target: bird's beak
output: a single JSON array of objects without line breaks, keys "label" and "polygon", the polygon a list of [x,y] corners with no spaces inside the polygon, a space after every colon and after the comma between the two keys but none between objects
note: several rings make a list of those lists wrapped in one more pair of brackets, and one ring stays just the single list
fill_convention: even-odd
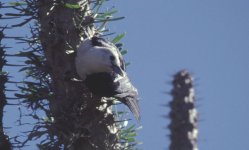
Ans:
[{"label": "bird's beak", "polygon": [[124,74],[121,68],[115,65],[113,65],[112,68],[114,72],[122,76],[124,76]]}]

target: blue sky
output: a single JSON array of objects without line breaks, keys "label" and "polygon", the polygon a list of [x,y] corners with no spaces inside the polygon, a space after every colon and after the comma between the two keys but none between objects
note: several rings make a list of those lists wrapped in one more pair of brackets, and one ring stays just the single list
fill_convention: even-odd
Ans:
[{"label": "blue sky", "polygon": [[[169,83],[172,79],[172,75],[181,69],[187,69],[192,73],[195,78],[195,85],[199,117],[199,149],[204,150],[247,150],[249,146],[248,138],[249,132],[249,121],[248,117],[249,111],[249,79],[249,15],[249,0],[156,0],[152,1],[146,0],[111,0],[106,7],[115,6],[119,11],[118,15],[127,17],[123,21],[110,23],[110,29],[115,32],[120,33],[126,32],[127,34],[123,41],[125,48],[129,51],[125,58],[131,62],[128,71],[130,78],[139,91],[141,100],[140,103],[142,111],[142,120],[141,124],[143,128],[139,133],[138,140],[144,142],[140,147],[145,150],[162,150],[167,148],[169,141],[166,135],[170,133],[166,128],[170,120],[161,117],[169,112],[169,108],[161,106],[170,102],[171,97],[163,92],[169,92],[172,87]],[[6,109],[8,115],[11,116],[11,110],[14,106]],[[15,122],[9,119],[5,119],[9,124]]]},{"label": "blue sky", "polygon": [[165,129],[169,121],[161,117],[168,113],[170,109],[160,106],[169,102],[171,97],[163,93],[170,91],[172,87],[169,83],[172,79],[172,74],[181,69],[188,69],[196,79],[195,84],[197,96],[197,102],[200,122],[199,123],[200,134],[199,135],[199,148],[202,150],[246,150],[249,146],[247,139],[249,132],[249,122],[248,118],[249,108],[249,92],[248,88],[249,82],[248,78],[249,74],[249,8],[248,10],[249,1],[243,0],[176,0],[157,0],[153,1],[145,0],[140,0],[134,1],[130,0],[122,1],[116,1],[115,7],[120,11],[120,15],[126,16],[125,20],[112,24],[112,30],[119,32],[127,31],[127,35],[124,40],[125,46],[129,51],[127,58],[133,63],[128,69],[129,74],[140,92],[142,112],[142,121],[143,129],[140,133],[139,138],[144,143],[141,147],[146,150],[154,149],[159,150],[168,147],[169,141],[166,135],[170,132]]}]

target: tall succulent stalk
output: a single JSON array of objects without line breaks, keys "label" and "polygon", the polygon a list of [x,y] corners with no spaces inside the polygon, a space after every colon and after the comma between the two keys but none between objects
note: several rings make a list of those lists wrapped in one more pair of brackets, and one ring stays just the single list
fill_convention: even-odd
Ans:
[{"label": "tall succulent stalk", "polygon": [[[54,122],[52,126],[57,132],[55,133],[59,140],[59,141],[63,143],[65,149],[74,150],[82,150],[80,149],[95,150],[99,149],[102,150],[115,149],[117,142],[117,137],[116,133],[111,131],[115,128],[114,116],[105,109],[101,110],[97,108],[104,104],[103,103],[102,99],[91,94],[84,86],[81,82],[76,82],[69,79],[75,77],[74,58],[73,60],[74,55],[66,52],[70,49],[75,50],[80,42],[80,38],[84,38],[88,36],[82,31],[86,31],[93,24],[89,24],[86,26],[82,26],[83,23],[87,24],[87,18],[90,17],[91,12],[89,9],[89,2],[86,0],[76,0],[72,1],[66,0],[62,3],[51,3],[51,0],[38,1],[38,21],[40,25],[39,39],[40,39],[50,71],[49,73],[52,81],[51,86],[51,90],[53,93],[53,99],[49,101],[49,106],[51,114],[54,119]],[[69,8],[64,4],[78,5],[81,8]],[[90,32],[94,32],[91,29]]]},{"label": "tall succulent stalk", "polygon": [[9,141],[8,137],[4,132],[3,120],[4,112],[4,108],[7,103],[5,92],[6,90],[5,84],[6,84],[8,80],[7,73],[3,71],[3,68],[7,61],[5,59],[5,52],[4,47],[1,43],[1,42],[4,37],[3,28],[0,32],[0,149],[3,150],[9,150],[11,149],[11,145]]},{"label": "tall succulent stalk", "polygon": [[[20,13],[8,13],[4,14],[10,19],[23,18],[23,22],[12,25],[13,28],[20,27],[30,24],[30,37],[14,37],[14,39],[22,43],[26,43],[29,47],[19,53],[11,56],[18,57],[24,57],[25,66],[19,70],[26,73],[26,80],[17,85],[21,92],[14,94],[17,98],[21,99],[23,104],[33,111],[28,115],[37,121],[32,129],[27,132],[27,138],[21,142],[19,136],[15,137],[15,147],[25,149],[26,143],[35,139],[41,139],[37,145],[40,150],[57,150],[61,149],[70,150],[103,150],[132,149],[136,144],[134,137],[136,136],[135,125],[126,129],[128,120],[114,119],[122,113],[115,115],[112,111],[111,106],[107,104],[108,99],[93,95],[85,86],[83,82],[73,79],[78,78],[74,65],[75,51],[82,40],[91,36],[96,32],[107,34],[105,27],[107,22],[123,19],[123,17],[113,18],[109,18],[118,11],[110,9],[105,13],[100,13],[100,7],[106,0],[87,1],[89,0],[21,0],[17,2],[12,2],[8,5],[1,5],[0,7],[14,9]],[[119,49],[122,50],[122,44],[117,42],[125,35],[121,34],[114,38],[112,42],[116,44]],[[45,117],[39,115],[39,110],[44,113]],[[99,27],[94,26],[97,22]],[[126,53],[125,49],[122,53]]]},{"label": "tall succulent stalk", "polygon": [[171,94],[173,98],[171,102],[169,104],[170,110],[169,117],[171,121],[168,127],[170,131],[170,138],[171,142],[169,148],[171,150],[198,150],[197,145],[198,128],[197,127],[197,114],[194,89],[193,84],[193,77],[185,70],[181,70],[183,71],[180,71],[174,75],[174,79],[172,83],[173,84],[173,88],[171,92]]}]

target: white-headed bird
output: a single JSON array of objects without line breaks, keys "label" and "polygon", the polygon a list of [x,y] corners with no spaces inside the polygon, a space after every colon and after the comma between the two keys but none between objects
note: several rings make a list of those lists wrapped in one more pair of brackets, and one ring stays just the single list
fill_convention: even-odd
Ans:
[{"label": "white-headed bird", "polygon": [[86,85],[92,93],[98,96],[105,97],[114,97],[129,107],[129,108],[134,115],[137,120],[139,121],[141,117],[140,112],[138,101],[138,93],[136,88],[132,84],[129,79],[125,70],[125,64],[122,56],[118,48],[112,43],[100,37],[94,36],[89,39],[85,39],[80,45],[77,51],[76,59],[75,60],[76,70],[81,79],[85,82]]}]

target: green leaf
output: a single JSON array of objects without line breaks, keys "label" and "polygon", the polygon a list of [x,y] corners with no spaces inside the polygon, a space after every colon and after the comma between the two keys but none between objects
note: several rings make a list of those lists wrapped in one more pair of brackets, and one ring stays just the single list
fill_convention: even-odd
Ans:
[{"label": "green leaf", "polygon": [[130,142],[134,142],[135,140],[135,138],[128,138],[127,140],[130,144]]},{"label": "green leaf", "polygon": [[72,9],[78,9],[82,7],[78,4],[75,4],[65,3],[65,7]]},{"label": "green leaf", "polygon": [[128,62],[126,63],[125,64],[126,67],[130,65],[132,63]]},{"label": "green leaf", "polygon": [[121,111],[117,111],[116,114],[118,115],[122,115],[126,113],[122,111]]},{"label": "green leaf", "polygon": [[133,130],[135,127],[134,123],[132,126],[131,126],[127,129],[125,130],[129,131]]},{"label": "green leaf", "polygon": [[27,3],[25,2],[9,2],[10,5],[16,6],[20,6],[27,5]]},{"label": "green leaf", "polygon": [[117,35],[112,41],[112,43],[116,44],[117,43],[124,37],[126,33],[124,33]]},{"label": "green leaf", "polygon": [[13,94],[18,98],[27,98],[27,96],[26,95],[15,93],[17,94]]},{"label": "green leaf", "polygon": [[20,69],[19,72],[25,71],[26,70],[30,70],[32,68],[28,67],[24,67]]},{"label": "green leaf", "polygon": [[129,134],[128,133],[133,131],[135,127],[135,125],[133,125],[127,129],[123,130],[120,132],[121,136],[125,134]]},{"label": "green leaf", "polygon": [[116,21],[124,19],[126,17],[119,17],[115,18],[110,18],[101,20],[95,21],[95,23],[108,22],[112,21]]},{"label": "green leaf", "polygon": [[129,52],[126,50],[122,50],[121,53],[123,55],[127,54]]},{"label": "green leaf", "polygon": [[5,66],[20,67],[24,66],[26,65],[13,64],[5,64]]},{"label": "green leaf", "polygon": [[97,18],[104,18],[113,17],[111,16],[119,11],[116,10],[112,10],[108,12],[106,12],[103,14],[99,14],[98,13]]},{"label": "green leaf", "polygon": [[22,57],[29,57],[33,56],[33,52],[29,51],[30,52],[20,52],[16,54],[13,54],[13,56]]},{"label": "green leaf", "polygon": [[134,137],[138,135],[135,133],[130,133],[129,132],[128,137]]},{"label": "green leaf", "polygon": [[5,71],[0,71],[0,75],[7,75],[9,74]]},{"label": "green leaf", "polygon": [[5,13],[6,17],[7,16],[17,17],[24,16],[23,14],[19,14],[9,13]]}]

